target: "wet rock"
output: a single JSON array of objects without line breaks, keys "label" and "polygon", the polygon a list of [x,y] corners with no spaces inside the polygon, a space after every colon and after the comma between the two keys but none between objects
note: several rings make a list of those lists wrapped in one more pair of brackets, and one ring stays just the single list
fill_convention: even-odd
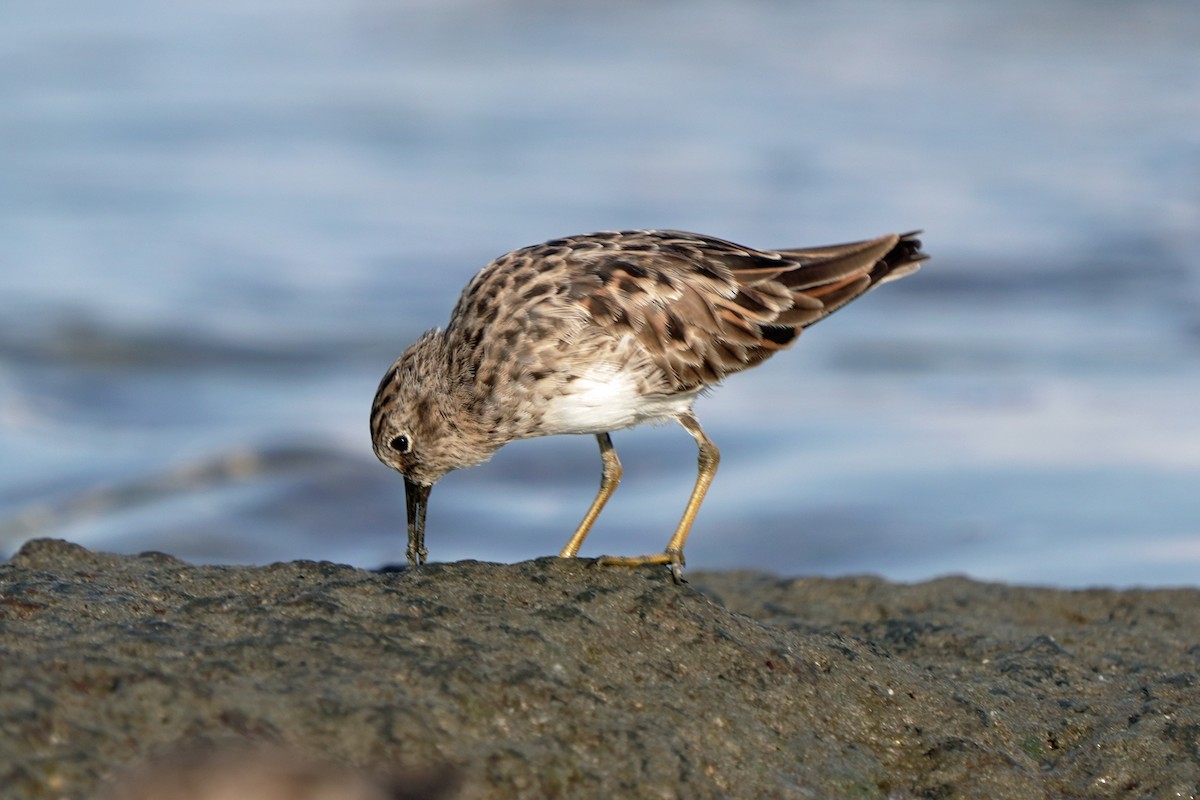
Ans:
[{"label": "wet rock", "polygon": [[989,797],[994,798],[1187,796],[1200,786],[1200,709],[1194,701],[1200,669],[1200,590],[1070,592],[991,585],[952,578],[907,587],[867,578],[782,580],[757,573],[695,573],[680,587],[662,569],[599,569],[584,560],[544,559],[512,565],[463,562],[383,575],[329,563],[295,562],[259,568],[196,567],[161,554],[126,557],[95,553],[62,541],[30,541],[0,572],[0,783],[12,798],[90,798],[120,766],[180,747],[285,747],[376,774],[453,772],[459,797]]}]

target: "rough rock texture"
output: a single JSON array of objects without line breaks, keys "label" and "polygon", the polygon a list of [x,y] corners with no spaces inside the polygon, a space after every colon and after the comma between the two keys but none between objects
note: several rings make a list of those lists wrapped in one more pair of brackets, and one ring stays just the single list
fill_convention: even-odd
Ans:
[{"label": "rough rock texture", "polygon": [[328,563],[295,562],[261,568],[195,567],[161,554],[126,557],[98,554],[63,542],[40,540],[28,544],[0,570],[0,782],[5,798],[85,798],[119,765],[182,743],[253,740],[283,745],[373,770],[453,768],[463,797],[1071,798],[1190,797],[1200,793],[1200,590],[1071,592],[992,585],[951,578],[908,587],[867,578],[786,580],[750,573],[694,574],[680,587],[662,569],[600,569],[583,560],[546,559],[512,565],[463,562],[383,575]]}]

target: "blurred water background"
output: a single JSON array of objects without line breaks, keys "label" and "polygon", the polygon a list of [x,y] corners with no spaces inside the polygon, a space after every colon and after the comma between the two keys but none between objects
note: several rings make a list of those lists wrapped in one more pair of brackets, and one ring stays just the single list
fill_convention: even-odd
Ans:
[{"label": "blurred water background", "polygon": [[[34,536],[57,536],[111,552],[163,550],[196,562],[257,563],[308,557],[372,567],[404,559],[403,481],[374,461],[366,426],[375,384],[396,355],[426,328],[444,324],[462,285],[495,255],[556,236],[602,229],[673,227],[762,246],[815,245],[922,227],[931,261],[918,275],[882,289],[806,333],[797,347],[699,401],[698,412],[724,459],[686,551],[691,568],[764,568],[783,574],[875,573],[907,581],[948,573],[1059,586],[1198,584],[1200,567],[1200,9],[1195,2],[769,2],[762,0],[625,3],[211,0],[46,2],[0,9],[0,556]],[[593,495],[601,467],[592,437],[560,437],[510,445],[486,466],[448,476],[431,494],[429,543],[432,559],[514,560],[557,553]],[[672,425],[615,434],[626,477],[582,554],[656,552],[666,543],[694,478],[695,444]]]}]

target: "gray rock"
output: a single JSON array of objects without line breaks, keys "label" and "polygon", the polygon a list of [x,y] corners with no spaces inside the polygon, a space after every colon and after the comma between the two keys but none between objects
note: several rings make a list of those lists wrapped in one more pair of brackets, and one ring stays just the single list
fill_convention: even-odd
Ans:
[{"label": "gray rock", "polygon": [[227,748],[266,743],[376,772],[455,773],[459,797],[882,798],[1189,797],[1200,788],[1200,590],[1061,591],[992,585],[952,578],[907,587],[869,578],[783,580],[756,573],[693,573],[690,585],[674,585],[665,569],[596,569],[588,561],[551,558],[511,565],[470,562],[427,565],[418,573],[374,573],[329,563],[297,562],[258,568],[196,567],[159,553],[130,557],[94,553],[63,542],[38,539],[0,568],[0,782],[6,798],[85,798],[95,793],[105,776],[128,762],[206,743]]}]

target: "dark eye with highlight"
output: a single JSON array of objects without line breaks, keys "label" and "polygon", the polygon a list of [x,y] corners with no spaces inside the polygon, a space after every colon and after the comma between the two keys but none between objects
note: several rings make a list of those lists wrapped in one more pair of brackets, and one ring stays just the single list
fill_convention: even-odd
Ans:
[{"label": "dark eye with highlight", "polygon": [[411,449],[412,444],[410,439],[406,434],[402,434],[395,437],[389,442],[389,446],[398,453],[404,454],[408,453]]}]

